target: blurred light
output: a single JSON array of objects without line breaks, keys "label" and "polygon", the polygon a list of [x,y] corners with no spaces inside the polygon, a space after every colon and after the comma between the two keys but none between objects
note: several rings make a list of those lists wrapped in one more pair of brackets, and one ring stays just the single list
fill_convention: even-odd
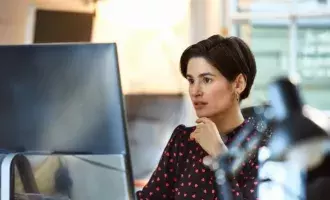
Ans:
[{"label": "blurred light", "polygon": [[295,85],[297,85],[301,83],[301,81],[302,81],[300,76],[299,73],[298,73],[294,71],[293,73],[292,71],[292,75],[291,73],[289,78],[291,82]]},{"label": "blurred light", "polygon": [[311,120],[316,124],[326,131],[329,135],[330,132],[330,119],[327,115],[327,114],[319,110],[308,105],[304,105],[302,109],[303,115],[307,117]]},{"label": "blurred light", "polygon": [[169,27],[175,25],[179,21],[183,20],[186,16],[188,11],[189,5],[190,0],[135,0],[108,0],[98,2],[98,15],[101,15],[106,18],[111,23],[132,28],[143,29],[159,29]]},{"label": "blurred light", "polygon": [[323,4],[327,4],[327,0],[317,0],[318,3]]},{"label": "blurred light", "polygon": [[293,147],[295,148],[290,148],[287,153],[287,160],[300,167],[300,169],[306,169],[311,170],[321,165],[323,162],[325,158],[325,154],[327,154],[328,149],[326,148],[330,145],[330,141],[324,138],[319,137],[321,138],[314,138],[298,143]]},{"label": "blurred light", "polygon": [[[297,87],[289,80],[285,78],[281,78],[271,84],[270,91],[270,95],[271,101],[277,122],[274,130],[273,135],[268,144],[268,147],[272,153],[271,160],[279,161],[286,160],[296,164],[302,169],[317,167],[321,162],[325,155],[325,144],[329,144],[329,134],[327,124],[328,120],[324,119],[325,115],[315,110],[305,108],[309,107],[304,106]],[[325,120],[323,126],[320,122],[320,118]],[[318,155],[317,157],[313,157],[313,155]]]}]

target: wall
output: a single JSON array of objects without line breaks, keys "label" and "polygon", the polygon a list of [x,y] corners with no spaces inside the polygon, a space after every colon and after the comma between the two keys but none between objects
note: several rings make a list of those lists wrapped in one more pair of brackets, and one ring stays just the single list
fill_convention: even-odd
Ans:
[{"label": "wall", "polygon": [[[93,38],[93,42],[118,42],[121,71],[126,102],[128,121],[128,130],[135,178],[142,179],[148,179],[159,160],[164,147],[174,128],[179,124],[194,125],[195,115],[187,91],[187,83],[181,76],[179,72],[179,59],[183,50],[189,45],[215,34],[219,34],[221,26],[221,7],[219,1],[184,0],[181,6],[183,10],[179,10],[176,14],[178,21],[163,21],[166,26],[160,26],[158,22],[165,19],[156,15],[163,13],[166,18],[170,13],[174,15],[171,8],[180,7],[179,1],[172,1],[172,6],[160,12],[156,9],[151,17],[159,18],[157,23],[140,23],[138,28],[134,24],[139,17],[134,15],[128,10],[122,14],[127,17],[123,22],[113,21],[112,10],[101,8],[106,5],[105,0],[98,4]],[[20,16],[16,21],[20,28],[10,29],[6,37],[0,37],[1,43],[13,43],[18,44],[31,41],[31,35],[24,41],[24,35],[31,29],[31,25],[26,28],[28,23],[25,19],[29,9],[28,1],[18,0],[1,0],[5,1],[0,9],[0,15],[15,17]],[[48,9],[66,9],[69,7],[47,4],[45,0],[36,0],[36,6]],[[89,7],[83,9],[90,13]],[[130,27],[123,25],[131,22]],[[3,10],[11,11],[4,14]]]},{"label": "wall", "polygon": [[97,11],[95,22],[93,37],[92,42],[117,42],[118,48],[123,90],[125,94],[180,94],[183,90],[183,80],[179,72],[179,60],[181,53],[187,46],[189,42],[189,4],[190,0],[174,1],[176,0],[159,1],[141,0],[137,1],[133,0],[106,0],[98,2],[96,9]]},{"label": "wall", "polygon": [[26,35],[27,25],[29,10],[29,2],[25,0],[1,0],[0,9],[0,44],[20,44],[25,43],[26,39]]},{"label": "wall", "polygon": [[128,121],[128,128],[131,152],[134,174],[135,179],[143,179],[149,177],[158,163],[163,150],[172,132],[176,126],[182,123],[185,123],[186,111],[182,95],[125,95],[126,102],[126,106]]},{"label": "wall", "polygon": [[55,10],[71,11],[92,13],[94,10],[93,4],[86,4],[81,0],[21,0],[0,0],[0,44],[28,44],[33,42],[34,28],[34,13],[36,8],[42,9]]},{"label": "wall", "polygon": [[[92,2],[95,0],[30,0],[31,4],[33,4],[42,9],[53,10],[71,11],[82,12],[86,12],[90,13],[94,12],[94,6]],[[27,0],[26,0],[24,1],[29,1]]]}]

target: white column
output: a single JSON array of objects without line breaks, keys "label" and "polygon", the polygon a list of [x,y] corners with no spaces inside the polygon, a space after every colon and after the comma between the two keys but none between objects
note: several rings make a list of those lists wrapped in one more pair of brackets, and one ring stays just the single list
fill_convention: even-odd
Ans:
[{"label": "white column", "polygon": [[31,3],[28,8],[27,15],[27,20],[26,27],[25,38],[24,43],[26,44],[30,44],[34,43],[35,26],[36,22],[36,12],[37,10],[36,5]]},{"label": "white column", "polygon": [[[240,24],[235,24],[231,22],[233,22],[232,17],[234,13],[238,12],[238,0],[225,0],[222,2],[226,2],[225,7],[223,7],[223,12],[226,13],[226,16],[223,16],[226,18],[225,22],[227,27],[229,31],[229,35],[234,36],[239,36],[238,34],[237,26]],[[227,10],[230,12],[225,12],[225,10]]]},{"label": "white column", "polygon": [[191,11],[190,18],[191,19],[190,26],[190,39],[191,43],[195,43],[210,36],[215,34],[219,34],[222,26],[223,26],[222,5],[223,5],[222,0],[191,0],[190,5],[191,6],[190,13]]},{"label": "white column", "polygon": [[[210,36],[216,34],[221,34],[221,27],[225,26],[224,21],[227,19],[223,17],[227,14],[223,14],[223,10],[226,10],[226,7],[224,7],[223,0],[191,0],[190,5],[190,44],[193,44]],[[188,82],[185,88],[184,99],[185,113],[183,117],[183,123],[188,126],[195,125],[196,115],[189,96],[188,89]]]},{"label": "white column", "polygon": [[293,0],[291,4],[291,14],[289,18],[290,21],[289,26],[289,57],[290,61],[289,68],[289,77],[292,81],[297,82],[299,82],[299,77],[297,69],[297,65],[298,47],[298,29],[296,11],[297,4],[296,0]]}]

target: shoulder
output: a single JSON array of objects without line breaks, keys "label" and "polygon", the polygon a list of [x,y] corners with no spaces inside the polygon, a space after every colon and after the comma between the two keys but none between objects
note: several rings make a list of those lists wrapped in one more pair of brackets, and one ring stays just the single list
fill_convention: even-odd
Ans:
[{"label": "shoulder", "polygon": [[176,140],[176,141],[181,140],[188,140],[190,135],[195,129],[196,128],[195,126],[189,127],[182,124],[181,124],[177,126],[176,127],[173,132],[170,139],[171,141]]},{"label": "shoulder", "polygon": [[189,134],[193,132],[195,130],[196,126],[189,127],[185,125],[181,124],[179,125],[174,129],[173,133],[180,134]]},{"label": "shoulder", "polygon": [[266,146],[271,138],[273,133],[273,129],[272,124],[267,124],[264,120],[254,117],[249,117],[247,120],[247,122],[252,124],[254,128],[254,133],[262,134],[262,138],[260,146]]},{"label": "shoulder", "polygon": [[[188,127],[182,124],[181,124],[177,126],[176,126],[173,132],[166,145],[164,153],[167,157],[170,156],[173,151],[175,152],[184,147],[187,148],[188,144],[190,140],[189,138],[190,134],[196,129],[193,127]],[[173,153],[174,156],[175,153]]]}]

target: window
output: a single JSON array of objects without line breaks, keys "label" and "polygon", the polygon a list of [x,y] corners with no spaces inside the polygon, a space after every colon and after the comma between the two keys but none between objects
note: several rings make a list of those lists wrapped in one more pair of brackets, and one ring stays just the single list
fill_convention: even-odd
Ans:
[{"label": "window", "polygon": [[[256,78],[254,87],[251,93],[249,104],[259,104],[268,100],[268,84],[279,76],[289,76],[291,69],[295,68],[300,80],[299,88],[305,103],[324,111],[330,111],[330,22],[327,16],[323,16],[310,18],[306,17],[301,18],[297,17],[297,34],[295,35],[297,43],[296,50],[297,59],[296,66],[291,66],[290,59],[290,22],[289,18],[285,19],[285,12],[288,14],[290,10],[285,8],[284,4],[267,2],[261,3],[250,1],[250,6],[245,5],[244,9],[240,8],[240,12],[236,12],[242,15],[242,11],[250,13],[250,15],[246,15],[247,19],[235,21],[238,35],[248,41],[256,58],[258,73]],[[330,15],[330,6],[321,6],[311,1],[304,1],[307,3],[299,3],[300,13],[305,10],[318,9],[322,7],[323,11],[329,11],[326,15]],[[272,12],[273,18],[269,17],[266,20],[261,17],[253,17],[258,13],[267,12]],[[276,15],[281,16],[281,20],[277,18]],[[248,24],[249,30],[245,29]]]}]

